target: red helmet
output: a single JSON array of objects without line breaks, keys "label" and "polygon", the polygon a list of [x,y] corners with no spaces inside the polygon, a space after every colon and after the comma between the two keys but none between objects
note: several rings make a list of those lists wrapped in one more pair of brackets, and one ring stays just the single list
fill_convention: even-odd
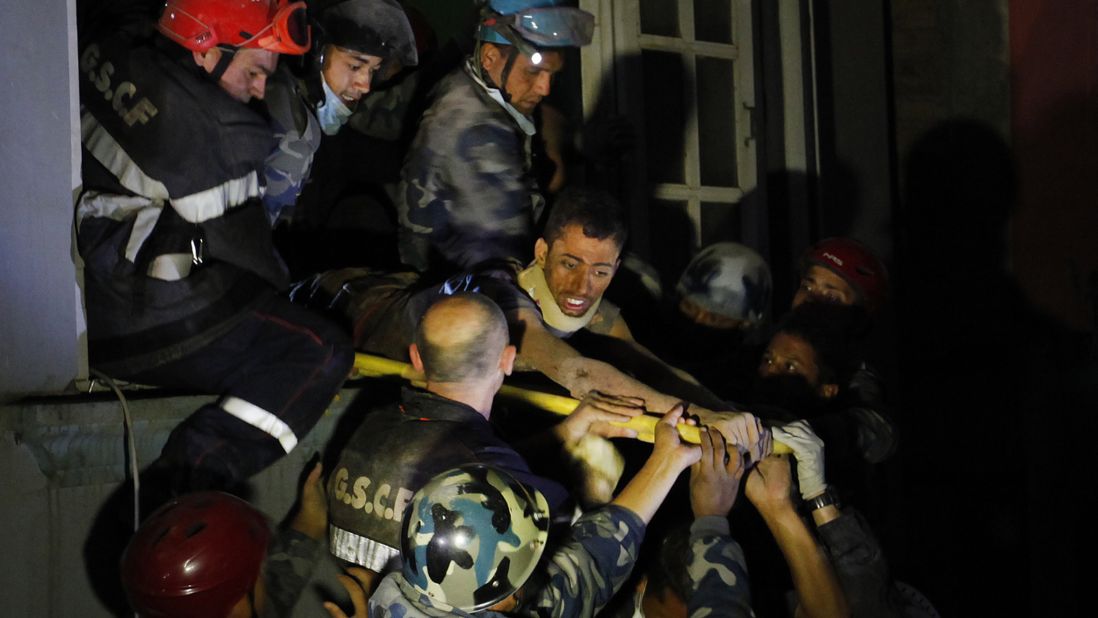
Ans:
[{"label": "red helmet", "polygon": [[807,250],[802,257],[802,271],[809,265],[818,265],[828,269],[840,276],[855,289],[868,310],[874,311],[883,305],[887,295],[888,276],[883,262],[864,245],[850,238],[836,237],[822,240]]},{"label": "red helmet", "polygon": [[147,617],[223,617],[254,587],[266,554],[270,532],[264,516],[245,501],[225,493],[209,491],[185,495],[161,507],[144,522],[128,545],[122,557],[122,581],[132,606],[139,615]]},{"label": "red helmet", "polygon": [[158,22],[159,31],[189,50],[204,52],[216,46],[227,46],[237,48],[258,48],[280,53],[297,55],[304,54],[310,47],[310,31],[307,20],[305,3],[286,0],[168,0]]}]

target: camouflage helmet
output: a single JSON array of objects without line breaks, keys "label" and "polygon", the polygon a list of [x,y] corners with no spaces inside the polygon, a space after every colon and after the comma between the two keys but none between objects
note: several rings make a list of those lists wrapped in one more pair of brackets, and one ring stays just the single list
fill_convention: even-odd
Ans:
[{"label": "camouflage helmet", "polygon": [[747,246],[731,242],[722,242],[709,245],[700,251],[692,258],[679,279],[676,290],[680,297],[707,311],[723,317],[753,324],[763,321],[769,313],[772,289],[772,281],[769,266],[759,254]]},{"label": "camouflage helmet", "polygon": [[530,577],[545,548],[550,520],[546,498],[534,488],[527,488],[501,469],[483,464],[466,464],[437,475],[415,494],[404,516],[402,530],[403,577],[413,587],[437,604],[471,612],[488,608],[512,594]]}]

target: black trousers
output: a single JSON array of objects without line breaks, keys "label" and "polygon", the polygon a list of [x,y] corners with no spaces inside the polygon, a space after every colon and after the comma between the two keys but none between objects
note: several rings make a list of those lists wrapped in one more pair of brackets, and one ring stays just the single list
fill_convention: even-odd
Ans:
[{"label": "black trousers", "polygon": [[180,388],[222,395],[217,401],[203,406],[174,429],[154,467],[171,474],[175,491],[230,488],[267,467],[287,453],[315,425],[349,374],[354,357],[349,335],[329,320],[280,296],[251,311],[232,330],[203,349],[167,364],[126,377],[141,383]]}]

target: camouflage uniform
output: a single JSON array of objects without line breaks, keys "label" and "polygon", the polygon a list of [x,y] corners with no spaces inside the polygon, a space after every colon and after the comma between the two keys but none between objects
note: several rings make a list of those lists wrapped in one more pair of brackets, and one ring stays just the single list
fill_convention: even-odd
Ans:
[{"label": "camouflage uniform", "polygon": [[[522,588],[522,604],[507,616],[568,617],[591,617],[605,605],[631,574],[645,530],[645,524],[636,514],[622,507],[611,505],[582,515],[574,524],[568,537],[544,563],[544,569],[535,573]],[[411,587],[400,573],[392,573],[385,578],[369,601],[369,615],[374,618],[414,618],[444,616],[474,616],[467,612],[450,608],[434,601]],[[492,611],[481,611],[476,616],[500,617],[506,614]]]},{"label": "camouflage uniform", "polygon": [[294,76],[284,64],[280,64],[277,70],[267,83],[265,102],[271,118],[271,125],[279,145],[266,159],[264,171],[267,187],[263,202],[272,223],[281,217],[288,219],[310,173],[314,156],[320,146],[321,128],[313,110],[313,105],[305,96],[305,85]]},{"label": "camouflage uniform", "polygon": [[288,528],[280,530],[272,537],[264,570],[266,589],[266,602],[261,618],[274,618],[290,616],[291,612],[312,575],[318,559],[321,543],[296,530]]},{"label": "camouflage uniform", "polygon": [[690,586],[687,604],[689,618],[754,616],[751,606],[749,582],[743,552],[738,543],[729,536],[729,522],[726,517],[711,516],[696,519],[690,529],[690,552],[687,564]]},{"label": "camouflage uniform", "polygon": [[449,74],[437,86],[433,103],[424,114],[404,167],[397,201],[400,217],[400,260],[420,271],[435,270],[446,274],[470,268],[488,259],[511,259],[522,265],[531,260],[535,226],[545,206],[532,172],[531,152],[534,127],[530,119],[506,108],[489,96],[486,86],[476,80],[469,63]]}]

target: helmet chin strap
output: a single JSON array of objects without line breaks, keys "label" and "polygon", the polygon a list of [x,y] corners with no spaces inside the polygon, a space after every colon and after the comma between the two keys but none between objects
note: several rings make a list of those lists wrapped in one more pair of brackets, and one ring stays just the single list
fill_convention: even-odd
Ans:
[{"label": "helmet chin strap", "polygon": [[511,101],[511,95],[506,89],[506,85],[508,81],[510,73],[514,65],[515,60],[518,56],[518,52],[514,46],[508,46],[508,56],[501,74],[501,83],[499,87],[500,92],[505,102],[510,103]]},{"label": "helmet chin strap", "polygon": [[482,81],[489,87],[498,90],[502,98],[505,103],[510,103],[511,97],[506,88],[507,81],[517,55],[513,46],[496,45],[497,49],[507,48],[507,52],[508,56],[501,74],[501,84],[496,84],[494,79],[484,68],[481,59],[481,52],[484,41],[477,40],[474,52],[474,57],[476,60],[473,64],[478,78]]},{"label": "helmet chin strap", "polygon": [[208,73],[215,83],[219,81],[231,63],[236,51],[235,49],[222,46],[217,46],[221,53],[213,69]]},{"label": "helmet chin strap", "polygon": [[[496,32],[510,43],[507,47],[507,58],[501,74],[501,84],[492,84],[490,76],[482,75],[482,79],[491,85],[496,86],[505,102],[511,103],[511,96],[506,87],[509,77],[519,53],[525,54],[530,57],[535,64],[540,63],[540,56],[537,49],[522,37],[510,26],[495,28]],[[480,43],[479,39],[476,52],[479,59]]]}]

